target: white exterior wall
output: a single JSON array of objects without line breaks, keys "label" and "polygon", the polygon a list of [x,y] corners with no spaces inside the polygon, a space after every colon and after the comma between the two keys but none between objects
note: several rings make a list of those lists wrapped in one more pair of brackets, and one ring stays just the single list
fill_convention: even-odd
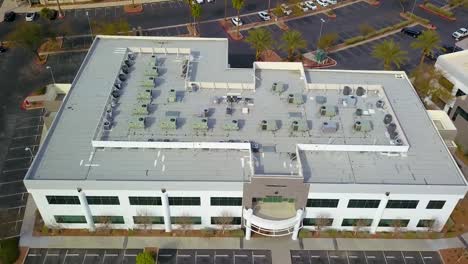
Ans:
[{"label": "white exterior wall", "polygon": [[[424,228],[415,227],[420,219],[436,219],[439,228],[442,228],[456,205],[460,197],[453,195],[434,195],[390,194],[389,200],[420,200],[416,209],[383,209],[382,219],[411,219],[406,230],[424,231]],[[103,215],[108,216],[123,216],[126,224],[114,225],[114,228],[129,229],[140,228],[132,222],[134,216],[142,215],[153,216],[163,216],[163,206],[137,206],[129,204],[128,196],[161,196],[160,189],[153,192],[143,191],[82,190],[88,196],[119,196],[120,205],[89,205],[90,209],[93,216]],[[167,190],[169,197],[200,197],[201,206],[170,206],[170,216],[200,216],[202,220],[202,225],[193,225],[194,230],[209,227],[216,229],[217,225],[211,225],[211,216],[222,216],[223,212],[227,212],[231,217],[242,217],[242,206],[210,206],[210,197],[242,197],[242,192],[184,191],[175,191]],[[309,193],[309,199],[339,199],[338,208],[306,208],[304,218],[316,218],[320,216],[335,219],[331,228],[339,230],[353,230],[353,227],[341,227],[342,220],[346,218],[356,219],[357,218],[374,219],[379,222],[377,208],[346,208],[350,199],[374,199],[383,200],[386,194],[365,194]],[[57,226],[54,219],[53,215],[84,215],[82,205],[49,205],[46,199],[46,195],[77,195],[77,190],[29,190],[33,196],[37,206],[46,224],[52,226]],[[442,200],[447,201],[442,209],[425,209],[430,200]],[[59,226],[65,228],[88,228],[88,224],[60,224]],[[378,227],[376,231],[392,231],[392,227]],[[152,225],[152,229],[164,229],[164,225]],[[304,226],[304,228],[313,230],[314,226]],[[173,224],[172,228],[177,229],[177,225]],[[99,224],[95,224],[98,229]]]}]

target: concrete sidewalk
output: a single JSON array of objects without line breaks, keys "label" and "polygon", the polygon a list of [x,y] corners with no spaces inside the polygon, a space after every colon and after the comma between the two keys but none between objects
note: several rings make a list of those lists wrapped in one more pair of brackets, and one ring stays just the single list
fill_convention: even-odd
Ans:
[{"label": "concrete sidewalk", "polygon": [[[359,251],[363,250],[370,251],[376,250],[381,251],[385,250],[396,251],[435,251],[448,248],[464,248],[465,244],[459,238],[437,239],[369,239],[335,238],[308,238],[295,241],[291,240],[290,236],[274,238],[264,237],[253,237],[251,240],[247,241],[242,238],[208,238],[186,237],[137,237],[93,236],[71,237],[63,236],[45,237],[38,237],[32,236],[36,206],[31,196],[28,199],[21,232],[20,246],[32,248],[95,248],[136,249],[148,247],[187,249],[263,249],[271,250],[273,263],[284,264],[291,263],[290,258],[290,250],[298,250],[302,249],[311,250],[338,250]],[[461,236],[468,240],[468,233]]]}]

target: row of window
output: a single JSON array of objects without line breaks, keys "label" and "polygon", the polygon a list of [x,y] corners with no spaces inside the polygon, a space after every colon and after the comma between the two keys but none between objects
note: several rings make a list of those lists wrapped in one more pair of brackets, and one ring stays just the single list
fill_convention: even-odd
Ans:
[{"label": "row of window", "polygon": [[[386,208],[401,209],[412,209],[416,208],[419,202],[418,200],[389,200],[386,205]],[[349,208],[378,208],[380,204],[380,200],[350,199],[347,206]],[[307,203],[307,207],[337,208],[338,206],[339,199],[308,199]],[[442,209],[446,201],[436,200],[431,200],[426,207],[426,209]]]},{"label": "row of window", "polygon": [[[88,204],[93,205],[119,205],[120,203],[118,196],[86,196]],[[201,205],[200,197],[169,197],[169,205],[174,206],[197,206]],[[211,206],[242,206],[242,198],[238,197],[211,197]],[[151,205],[155,206],[162,205],[161,198],[159,197],[150,197],[130,196],[129,201],[130,205]],[[46,196],[47,200],[49,204],[80,204],[78,196]]]},{"label": "row of window", "polygon": [[[66,224],[85,224],[86,220],[85,216],[81,215],[55,215],[54,218],[57,223]],[[160,216],[134,216],[133,218],[134,224],[144,225],[159,224],[164,224],[164,217]],[[188,225],[201,225],[201,217],[183,216],[177,216],[175,217],[171,217],[171,224]],[[101,224],[125,224],[123,216],[93,216],[94,223]],[[241,225],[241,217],[211,217],[211,224],[218,225]]]},{"label": "row of window", "polygon": [[[378,226],[381,227],[389,227],[400,228],[407,227],[409,223],[410,219],[380,219]],[[304,218],[303,223],[304,226],[319,226],[324,227],[333,225],[333,218]],[[356,226],[367,227],[372,225],[372,219],[343,219],[341,226],[348,227],[352,226]],[[423,219],[418,222],[417,227],[430,227],[434,224],[435,220],[431,219]]]}]

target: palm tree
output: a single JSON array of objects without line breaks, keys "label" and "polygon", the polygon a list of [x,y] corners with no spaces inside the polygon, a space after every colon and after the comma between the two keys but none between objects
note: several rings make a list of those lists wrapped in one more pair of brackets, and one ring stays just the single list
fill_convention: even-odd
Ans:
[{"label": "palm tree", "polygon": [[306,41],[304,39],[299,31],[295,30],[289,30],[291,31],[286,31],[282,36],[281,38],[283,42],[281,48],[288,53],[288,58],[291,62],[294,58],[294,53],[298,50],[306,47],[307,45]]},{"label": "palm tree", "polygon": [[197,3],[193,3],[191,7],[191,16],[193,17],[194,27],[194,35],[197,35],[198,27],[198,19],[200,18],[202,11],[201,5]]},{"label": "palm tree", "polygon": [[189,11],[189,16],[190,14],[189,21],[189,25],[193,24],[192,23],[192,6],[194,3],[193,1],[195,0],[185,0],[188,5]]},{"label": "palm tree", "polygon": [[422,65],[424,61],[425,56],[431,53],[433,50],[438,49],[443,49],[440,45],[440,37],[438,33],[436,31],[432,30],[426,30],[415,40],[411,43],[411,47],[414,49],[420,49],[422,52],[419,65]]},{"label": "palm tree", "polygon": [[445,102],[448,102],[453,99],[453,95],[449,89],[442,86],[440,80],[444,78],[440,71],[436,69],[433,65],[421,64],[413,71],[411,75],[413,84],[417,92],[423,101],[429,101],[435,99],[439,99]]},{"label": "palm tree", "polygon": [[[237,11],[237,18],[239,19],[240,14],[240,10],[244,7],[245,3],[245,1],[243,0],[232,0],[232,4],[233,6]],[[239,36],[239,26],[237,26],[237,36]]]},{"label": "palm tree", "polygon": [[374,48],[372,52],[372,56],[383,61],[384,70],[391,70],[393,64],[399,69],[401,65],[407,60],[406,56],[407,52],[401,49],[399,45],[392,40],[386,40],[381,43],[374,46]]},{"label": "palm tree", "polygon": [[246,42],[248,42],[256,51],[256,60],[258,60],[260,56],[261,53],[273,47],[273,41],[271,33],[267,30],[263,28],[258,28],[250,31],[248,37],[246,38]]}]

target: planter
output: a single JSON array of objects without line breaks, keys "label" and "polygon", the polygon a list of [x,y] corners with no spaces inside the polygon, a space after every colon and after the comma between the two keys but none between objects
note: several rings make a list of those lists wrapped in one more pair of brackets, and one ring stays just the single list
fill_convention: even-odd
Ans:
[{"label": "planter", "polygon": [[328,18],[332,19],[336,19],[336,17],[337,17],[335,13],[331,14],[330,15],[327,11],[327,13],[325,13]]},{"label": "planter", "polygon": [[135,14],[142,13],[143,11],[143,5],[139,4],[135,5],[129,4],[131,5],[125,5],[124,8],[124,12],[128,14]]},{"label": "planter", "polygon": [[418,6],[425,11],[432,14],[436,15],[448,21],[454,21],[457,19],[454,17],[449,17],[433,10],[426,7],[425,5],[421,4]]}]

